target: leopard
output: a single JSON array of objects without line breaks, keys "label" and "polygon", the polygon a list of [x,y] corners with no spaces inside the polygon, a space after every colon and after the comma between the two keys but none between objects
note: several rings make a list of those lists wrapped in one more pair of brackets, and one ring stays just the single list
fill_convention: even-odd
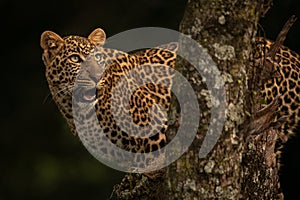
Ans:
[{"label": "leopard", "polygon": [[[63,116],[66,120],[73,134],[77,136],[80,131],[84,140],[89,141],[95,149],[100,148],[102,143],[108,139],[112,143],[127,151],[140,153],[156,151],[162,149],[167,143],[166,131],[168,127],[167,116],[161,109],[168,110],[171,97],[172,73],[170,69],[174,68],[178,43],[174,43],[140,51],[130,54],[113,49],[103,48],[106,38],[105,32],[97,27],[88,37],[74,36],[61,37],[52,31],[46,31],[42,34],[40,43],[44,52],[42,57],[46,68],[46,78],[53,98]],[[300,116],[300,74],[299,55],[293,51],[282,45],[274,57],[275,69],[280,75],[269,79],[261,87],[262,95],[268,104],[278,97],[279,106],[277,114],[277,119],[283,116],[287,116],[286,122],[279,128],[281,133],[288,137],[295,132]],[[256,38],[254,50],[255,60],[262,60],[274,42],[264,38]],[[74,116],[74,92],[81,116]],[[101,143],[90,132],[95,130],[102,134]],[[96,112],[97,124],[89,124],[89,118]],[[78,126],[74,125],[85,120],[87,125]],[[104,148],[100,151],[113,153],[110,149]],[[129,74],[133,69],[138,69],[138,73]],[[125,101],[129,102],[129,106],[123,106]],[[120,80],[123,84],[117,84]],[[143,161],[140,165],[144,167]],[[101,130],[95,127],[100,126]],[[144,128],[142,132],[140,127]],[[140,156],[137,161],[141,160]],[[139,69],[141,65],[144,67]]]},{"label": "leopard", "polygon": [[[100,151],[104,154],[108,152],[115,156],[113,149],[104,144],[107,137],[111,143],[124,150],[135,153],[146,153],[160,151],[167,143],[166,133],[167,127],[167,114],[171,97],[172,73],[175,63],[178,44],[173,42],[168,44],[128,54],[117,50],[103,47],[105,32],[101,29],[96,29],[86,38],[78,36],[69,36],[62,38],[54,32],[46,31],[41,35],[41,45],[44,50],[43,59],[46,66],[46,76],[52,96],[60,111],[68,123],[73,135],[80,135],[82,140],[87,142],[95,149],[101,146]],[[96,124],[90,124],[92,114],[96,112]],[[146,156],[138,156],[136,160],[145,160]],[[139,167],[145,167],[144,163],[140,162]],[[127,97],[129,106],[124,105]],[[83,121],[87,121],[87,125],[82,125]],[[96,136],[90,132],[97,132]]]}]

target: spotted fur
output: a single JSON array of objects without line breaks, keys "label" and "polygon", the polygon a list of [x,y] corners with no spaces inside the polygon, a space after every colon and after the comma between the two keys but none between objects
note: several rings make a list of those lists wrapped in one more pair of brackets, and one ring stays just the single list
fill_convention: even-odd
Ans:
[{"label": "spotted fur", "polygon": [[[300,120],[300,57],[298,54],[284,46],[281,46],[272,61],[273,62],[274,72],[269,79],[264,82],[262,90],[262,95],[266,101],[267,104],[271,103],[277,97],[279,106],[277,115],[277,119],[280,119],[282,117],[287,117],[286,121],[279,129],[282,136],[280,137],[284,140],[281,142],[286,142],[289,136],[293,135],[296,131],[297,126]],[[256,43],[255,59],[259,61],[262,65],[265,61],[265,55],[267,55],[273,42],[262,38],[257,38]]]}]

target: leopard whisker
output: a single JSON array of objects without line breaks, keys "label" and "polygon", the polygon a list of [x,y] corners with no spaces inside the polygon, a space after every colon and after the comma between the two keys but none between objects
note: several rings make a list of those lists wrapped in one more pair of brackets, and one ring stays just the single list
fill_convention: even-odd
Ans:
[{"label": "leopard whisker", "polygon": [[72,96],[72,92],[68,91],[71,89],[73,89],[73,87],[75,86],[71,85],[69,86],[68,86],[59,90],[55,93],[53,95],[53,99],[59,94],[61,93],[65,95],[69,95]]}]

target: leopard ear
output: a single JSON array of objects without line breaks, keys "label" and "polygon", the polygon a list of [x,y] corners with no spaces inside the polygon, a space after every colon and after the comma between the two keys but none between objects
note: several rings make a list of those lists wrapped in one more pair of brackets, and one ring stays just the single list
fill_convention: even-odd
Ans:
[{"label": "leopard ear", "polygon": [[104,31],[100,28],[98,28],[94,30],[88,37],[89,41],[96,46],[100,45],[104,45],[106,39],[106,35]]},{"label": "leopard ear", "polygon": [[40,46],[45,50],[49,50],[49,49],[53,50],[58,48],[61,47],[64,41],[59,35],[51,31],[44,31],[41,36],[40,42]]}]

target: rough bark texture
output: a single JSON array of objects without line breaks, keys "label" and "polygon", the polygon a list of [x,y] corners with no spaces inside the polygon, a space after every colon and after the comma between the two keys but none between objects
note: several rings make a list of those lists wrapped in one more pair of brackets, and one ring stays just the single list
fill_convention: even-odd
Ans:
[{"label": "rough bark texture", "polygon": [[[226,103],[227,108],[225,125],[222,134],[214,148],[205,158],[199,160],[199,148],[202,143],[210,121],[210,107],[211,101],[205,85],[200,75],[189,68],[185,61],[179,61],[177,65],[178,69],[189,81],[197,94],[201,115],[201,121],[197,136],[187,152],[179,159],[168,167],[164,176],[153,180],[141,175],[133,175],[125,177],[121,184],[115,188],[118,199],[278,199],[278,168],[274,148],[277,137],[276,131],[269,127],[276,109],[276,102],[256,114],[252,113],[257,109],[249,89],[253,74],[249,73],[252,45],[259,17],[267,9],[264,9],[265,3],[259,0],[247,0],[243,1],[229,0],[188,0],[185,14],[180,26],[180,32],[189,35],[207,49],[220,70],[225,83]],[[175,113],[178,105],[174,102],[169,113]],[[176,126],[172,125],[169,132],[173,136],[176,132]]]}]

